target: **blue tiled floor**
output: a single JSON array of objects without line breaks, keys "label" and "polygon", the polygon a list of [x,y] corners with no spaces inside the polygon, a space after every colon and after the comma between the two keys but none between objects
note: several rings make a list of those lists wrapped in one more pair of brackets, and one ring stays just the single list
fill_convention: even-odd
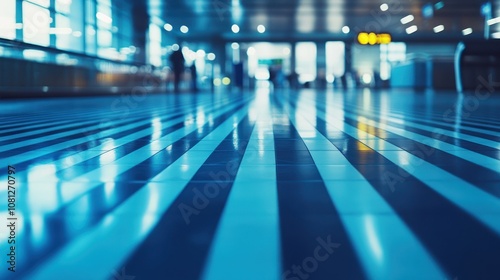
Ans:
[{"label": "blue tiled floor", "polygon": [[3,100],[0,106],[3,126],[0,132],[0,154],[4,165],[0,180],[5,187],[1,191],[1,219],[7,222],[7,165],[16,167],[16,273],[6,270],[7,231],[0,232],[0,252],[4,257],[0,279],[211,279],[215,280],[252,279],[500,279],[500,95],[459,94],[451,92],[415,92],[407,90],[373,91],[306,90],[298,91],[260,89],[254,92],[227,92],[169,95],[153,93],[143,100],[124,100],[122,96],[33,100]]}]

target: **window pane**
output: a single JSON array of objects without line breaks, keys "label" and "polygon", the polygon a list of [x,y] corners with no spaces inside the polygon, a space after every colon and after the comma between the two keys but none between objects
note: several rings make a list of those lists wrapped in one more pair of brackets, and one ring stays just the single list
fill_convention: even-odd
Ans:
[{"label": "window pane", "polygon": [[99,4],[98,4],[96,16],[97,20],[97,26],[100,28],[107,29],[111,29],[113,20],[112,17],[112,12],[111,7]]},{"label": "window pane", "polygon": [[299,76],[299,82],[303,83],[308,82],[314,81],[316,78],[317,57],[317,53],[316,44],[313,42],[300,42],[296,44],[296,71]]},{"label": "window pane", "polygon": [[112,34],[110,31],[106,30],[98,30],[97,35],[97,40],[98,46],[99,48],[106,47],[111,47],[112,45]]},{"label": "window pane", "polygon": [[8,39],[16,39],[16,0],[2,0],[2,7],[0,10],[0,37]]},{"label": "window pane", "polygon": [[23,12],[23,40],[26,42],[45,46],[49,46],[50,42],[49,31],[51,20],[48,10],[27,2],[23,2],[22,6]]},{"label": "window pane", "polygon": [[56,14],[56,28],[50,33],[55,34],[56,38],[56,47],[60,49],[82,52],[83,50],[83,44],[81,28],[74,27],[75,24],[73,23],[75,19],[73,16],[71,18],[67,16],[60,14]]},{"label": "window pane", "polygon": [[326,42],[326,59],[327,75],[334,75],[334,77],[340,77],[344,75],[345,69],[345,46],[344,42]]},{"label": "window pane", "polygon": [[161,52],[161,28],[154,24],[150,24],[149,29],[149,63],[156,66],[161,66],[162,63],[161,58],[162,53]]}]

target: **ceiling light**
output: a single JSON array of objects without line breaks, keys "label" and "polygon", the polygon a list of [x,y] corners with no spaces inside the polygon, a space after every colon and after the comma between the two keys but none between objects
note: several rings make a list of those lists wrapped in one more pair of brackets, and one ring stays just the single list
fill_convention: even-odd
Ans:
[{"label": "ceiling light", "polygon": [[388,8],[388,4],[384,3],[380,5],[380,10],[385,11],[387,11],[389,7]]},{"label": "ceiling light", "polygon": [[167,31],[172,31],[173,30],[173,26],[170,24],[166,23],[165,25],[164,23],[164,29]]},{"label": "ceiling light", "polygon": [[494,32],[496,33],[492,33],[491,36],[492,38],[496,39],[500,39],[500,32]]},{"label": "ceiling light", "polygon": [[436,10],[442,9],[444,7],[444,3],[441,1],[437,3],[434,5],[434,6]]},{"label": "ceiling light", "polygon": [[435,26],[434,29],[433,27],[434,33],[438,33],[443,31],[444,30],[444,26],[442,25],[437,25],[439,26]]},{"label": "ceiling light", "polygon": [[463,35],[465,36],[470,34],[474,31],[473,30],[472,28],[467,28],[463,30],[462,31]]},{"label": "ceiling light", "polygon": [[342,29],[342,31],[344,34],[348,34],[350,32],[350,28],[347,26],[343,26]]},{"label": "ceiling light", "polygon": [[406,32],[407,34],[411,34],[417,31],[418,29],[416,25],[413,25],[411,26],[407,28],[406,27]]},{"label": "ceiling light", "polygon": [[234,41],[231,45],[231,48],[235,50],[238,49],[239,49],[239,44],[235,42]]},{"label": "ceiling light", "polygon": [[180,31],[183,33],[188,33],[189,29],[187,26],[183,25],[180,27]]},{"label": "ceiling light", "polygon": [[207,55],[207,59],[211,61],[215,60],[216,57],[214,53],[208,53]]},{"label": "ceiling light", "polygon": [[201,49],[196,52],[196,53],[199,58],[201,58],[205,57],[206,54],[204,50]]},{"label": "ceiling light", "polygon": [[409,15],[404,17],[400,20],[402,24],[406,24],[414,20],[414,16],[413,15]]},{"label": "ceiling light", "polygon": [[487,24],[490,25],[497,24],[495,23],[500,23],[500,17],[495,17],[497,18],[493,18],[487,21]]},{"label": "ceiling light", "polygon": [[257,30],[259,33],[264,33],[266,30],[265,26],[263,25],[258,25]]},{"label": "ceiling light", "polygon": [[247,51],[247,55],[250,56],[255,55],[256,51],[254,47],[249,47]]},{"label": "ceiling light", "polygon": [[233,33],[238,33],[240,30],[239,26],[237,24],[233,24],[231,28],[231,29]]}]

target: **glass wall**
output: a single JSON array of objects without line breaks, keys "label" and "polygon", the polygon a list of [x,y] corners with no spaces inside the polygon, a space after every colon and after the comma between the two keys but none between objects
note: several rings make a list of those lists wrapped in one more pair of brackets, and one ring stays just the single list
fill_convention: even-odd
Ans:
[{"label": "glass wall", "polygon": [[343,77],[345,70],[345,43],[341,41],[333,41],[331,42],[327,42],[325,47],[326,53],[326,76],[328,82],[332,82],[336,78]]},{"label": "glass wall", "polygon": [[[21,40],[27,43],[90,55],[94,55],[104,58],[122,61],[133,61],[137,49],[134,45],[133,14],[132,1],[108,0],[1,0],[0,19],[0,38]],[[159,66],[162,64],[158,54],[159,52],[161,57],[161,29],[156,25],[150,32],[148,37],[152,43],[147,61]]]},{"label": "glass wall", "polygon": [[313,82],[316,78],[317,72],[317,52],[316,43],[312,42],[297,42],[295,51],[296,57],[296,68],[295,70],[298,75],[299,83]]},{"label": "glass wall", "polygon": [[386,45],[380,45],[380,77],[382,80],[386,80],[390,79],[391,68],[391,64],[398,62],[405,61],[406,57],[406,43],[391,43]]},{"label": "glass wall", "polygon": [[2,0],[2,7],[0,10],[0,38],[12,39],[16,39],[16,28],[21,26],[16,26],[16,0]]}]

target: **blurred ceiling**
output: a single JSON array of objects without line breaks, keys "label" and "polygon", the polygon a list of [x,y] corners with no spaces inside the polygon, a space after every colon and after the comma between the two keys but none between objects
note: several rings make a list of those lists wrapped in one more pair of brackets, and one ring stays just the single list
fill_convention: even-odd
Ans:
[{"label": "blurred ceiling", "polygon": [[[263,40],[275,41],[284,40],[300,40],[304,39],[317,40],[325,39],[342,40],[353,38],[359,31],[390,32],[395,39],[404,41],[419,40],[459,40],[467,36],[471,38],[482,38],[484,34],[485,18],[480,12],[485,0],[454,0],[442,1],[404,0],[353,0],[349,1],[345,0],[148,0],[149,15],[155,20],[170,24],[174,33],[192,40],[206,40],[210,38],[221,38],[225,40],[238,40],[242,41]],[[492,4],[492,17],[498,16],[499,0],[494,0]],[[490,25],[491,33],[500,32],[500,23]],[[413,20],[407,23],[402,23],[401,19],[409,15],[413,16]],[[188,33],[181,33],[180,28],[183,24],[189,28]],[[238,24],[239,32],[235,33],[231,30],[232,24]],[[257,31],[258,25],[263,25],[266,30],[262,34]],[[464,30],[472,28],[472,34],[464,36]],[[350,32],[346,34],[341,29],[348,25]],[[417,30],[413,33],[410,32],[414,24]]]}]

